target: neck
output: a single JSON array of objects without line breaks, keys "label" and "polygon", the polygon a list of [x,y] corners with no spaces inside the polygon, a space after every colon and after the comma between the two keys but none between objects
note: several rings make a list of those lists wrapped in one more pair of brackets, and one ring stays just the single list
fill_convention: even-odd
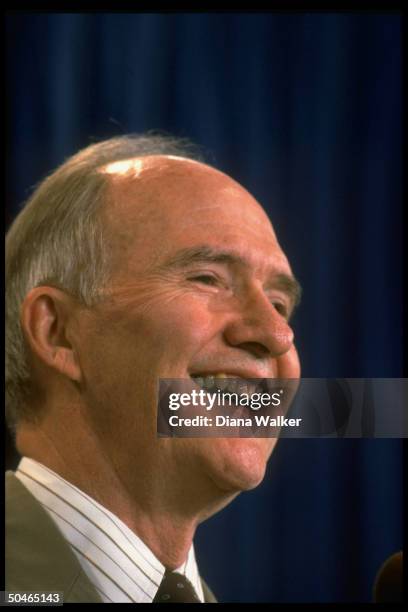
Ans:
[{"label": "neck", "polygon": [[[180,465],[171,463],[171,454],[165,452],[172,440],[154,439],[146,446],[149,452],[137,453],[145,459],[136,464],[132,456],[132,470],[117,457],[110,455],[109,449],[84,422],[79,422],[78,413],[69,415],[69,410],[64,414],[66,427],[59,420],[57,425],[48,418],[38,426],[23,424],[18,428],[16,442],[20,454],[38,461],[87,494],[113,513],[138,535],[163,565],[172,570],[180,566],[186,559],[198,524],[216,512],[234,498],[236,494],[222,492],[207,479],[188,473],[185,467],[180,472]],[[71,423],[76,423],[74,432]]]}]

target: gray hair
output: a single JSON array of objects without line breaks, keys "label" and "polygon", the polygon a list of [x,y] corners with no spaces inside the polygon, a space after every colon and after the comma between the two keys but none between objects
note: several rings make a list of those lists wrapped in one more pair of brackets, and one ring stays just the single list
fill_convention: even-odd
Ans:
[{"label": "gray hair", "polygon": [[123,160],[151,155],[173,155],[203,161],[199,149],[189,141],[155,133],[148,133],[144,135],[129,135],[117,137],[90,145],[63,163],[60,167],[41,182],[11,226],[6,236],[6,419],[11,430],[15,431],[18,422],[22,419],[32,420],[35,416],[30,401],[34,387],[30,374],[29,353],[23,334],[20,321],[21,306],[28,292],[36,286],[49,285],[65,289],[88,307],[98,302],[100,291],[107,281],[110,273],[106,233],[100,212],[106,199],[109,175],[97,171],[104,165]]}]

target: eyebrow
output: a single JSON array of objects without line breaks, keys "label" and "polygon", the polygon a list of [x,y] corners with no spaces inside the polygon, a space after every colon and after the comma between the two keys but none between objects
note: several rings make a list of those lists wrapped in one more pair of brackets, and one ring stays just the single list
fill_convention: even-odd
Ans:
[{"label": "eyebrow", "polygon": [[[240,255],[230,251],[219,250],[208,246],[197,246],[199,247],[188,248],[180,250],[167,260],[159,268],[163,270],[176,269],[183,269],[195,263],[215,263],[233,265],[238,264],[245,267],[249,267],[248,261]],[[300,304],[302,291],[301,285],[294,276],[284,273],[278,273],[274,275],[271,285],[283,291],[289,296],[294,308]]]}]

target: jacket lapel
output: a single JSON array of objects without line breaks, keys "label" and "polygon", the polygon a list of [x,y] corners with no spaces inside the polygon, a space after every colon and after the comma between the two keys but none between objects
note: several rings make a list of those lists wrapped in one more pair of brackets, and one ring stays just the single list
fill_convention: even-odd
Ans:
[{"label": "jacket lapel", "polygon": [[[65,603],[101,603],[102,600],[85,573],[75,555],[53,521],[39,503],[10,470],[6,476],[6,591],[39,591],[62,592]],[[201,579],[206,604],[217,601],[206,583]]]},{"label": "jacket lapel", "polygon": [[6,587],[7,591],[36,591],[63,592],[64,602],[102,602],[101,598],[82,569],[75,555],[55,524],[42,507],[12,472],[6,472]]}]

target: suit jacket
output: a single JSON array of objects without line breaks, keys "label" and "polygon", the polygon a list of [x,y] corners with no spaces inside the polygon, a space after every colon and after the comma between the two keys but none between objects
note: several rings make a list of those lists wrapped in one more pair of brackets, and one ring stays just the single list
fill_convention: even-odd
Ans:
[{"label": "suit jacket", "polygon": [[[100,596],[86,575],[72,549],[48,514],[41,505],[12,472],[6,472],[6,529],[5,533],[6,553],[6,590],[11,592],[20,591],[62,591],[64,595],[64,603],[102,603]],[[201,579],[206,603],[216,603],[215,597],[205,582]]]}]

